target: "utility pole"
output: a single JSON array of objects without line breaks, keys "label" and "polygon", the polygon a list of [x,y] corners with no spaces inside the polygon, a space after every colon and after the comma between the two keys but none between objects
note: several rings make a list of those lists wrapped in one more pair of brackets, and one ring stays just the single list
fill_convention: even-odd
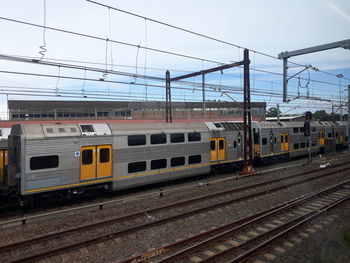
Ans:
[{"label": "utility pole", "polygon": [[280,122],[280,114],[279,111],[280,113],[279,106],[279,102],[277,105],[277,122]]}]

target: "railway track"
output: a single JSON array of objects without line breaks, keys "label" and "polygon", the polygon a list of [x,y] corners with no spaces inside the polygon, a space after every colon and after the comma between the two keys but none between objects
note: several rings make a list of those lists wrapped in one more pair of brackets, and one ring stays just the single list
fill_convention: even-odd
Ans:
[{"label": "railway track", "polygon": [[[247,186],[200,197],[193,199],[139,212],[132,214],[103,221],[53,233],[0,247],[0,256],[8,260],[8,262],[26,262],[33,261],[64,253],[73,250],[97,243],[112,239],[123,235],[127,235],[143,229],[149,228],[169,222],[184,218],[234,204],[252,198],[262,196],[285,189],[292,186],[338,174],[345,171],[350,170],[349,162],[324,169],[301,173],[270,181]],[[279,186],[257,191],[238,197],[222,200],[221,198],[231,194],[254,189],[286,180],[293,180],[293,182]],[[80,241],[76,236],[88,231],[94,232],[88,236],[90,237]],[[24,251],[27,253],[21,253],[23,257],[11,259],[11,252],[16,251]],[[296,178],[321,171],[321,174],[299,180],[295,180]],[[199,204],[205,204],[205,200],[210,202],[204,206],[198,208]],[[174,212],[176,208],[181,208],[182,211]],[[62,245],[62,239],[69,240]],[[218,198],[214,204],[213,203],[213,198]],[[105,231],[100,232],[103,226]],[[187,205],[187,209],[183,208]]]},{"label": "railway track", "polygon": [[295,199],[267,210],[220,227],[191,237],[137,256],[121,262],[123,263],[150,262],[193,262],[197,263],[210,262],[242,262],[255,255],[260,253],[280,239],[294,231],[330,209],[350,199],[350,180],[345,181],[325,189],[311,193],[306,196]]}]

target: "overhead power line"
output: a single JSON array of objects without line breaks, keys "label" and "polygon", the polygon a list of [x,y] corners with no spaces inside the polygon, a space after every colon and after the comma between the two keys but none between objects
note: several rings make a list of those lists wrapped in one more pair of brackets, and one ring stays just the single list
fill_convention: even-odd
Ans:
[{"label": "overhead power line", "polygon": [[[241,49],[248,49],[248,50],[257,54],[278,60],[282,60],[276,56],[262,52],[256,50],[241,46],[237,44],[219,39],[215,37],[211,37],[211,36],[200,33],[181,27],[174,25],[158,20],[148,17],[137,14],[133,12],[128,11],[108,5],[96,1],[90,0],[84,0],[90,3],[104,7],[109,9],[136,17],[162,25],[168,27],[182,31],[191,34],[207,39],[231,46]],[[328,72],[324,71],[314,67],[312,67],[313,70],[336,77],[338,75]],[[303,67],[307,66],[301,64],[290,61],[288,62],[290,63],[299,66]],[[345,78],[345,79],[350,80],[349,78]]]},{"label": "overhead power line", "polygon": [[[106,41],[108,40],[109,42],[118,44],[132,47],[140,49],[140,48],[143,49],[147,50],[166,54],[191,59],[217,64],[222,64],[222,62],[214,61],[215,60],[206,59],[188,55],[178,53],[170,51],[163,50],[155,48],[147,47],[130,43],[110,39],[96,36],[88,34],[62,29],[46,26],[46,29],[58,32],[75,35],[78,36],[102,41]],[[0,17],[1,20],[28,25],[31,26],[40,28],[44,28],[44,26],[38,24],[27,22],[20,20],[3,17]]]},{"label": "overhead power line", "polygon": [[[125,45],[137,48],[141,48],[156,52],[165,53],[165,54],[177,56],[186,58],[213,63],[221,65],[224,65],[225,63],[218,61],[211,60],[187,55],[168,51],[154,48],[146,47],[125,42],[114,40],[108,39],[110,42],[118,44]],[[107,41],[107,38],[104,38],[87,34],[57,28],[51,27],[46,26],[45,28],[49,30],[52,30],[58,32],[75,35],[92,39],[103,41]],[[18,23],[27,25],[35,27],[43,28],[44,26],[37,24],[32,23],[14,19],[12,19],[4,17],[0,17],[1,21],[2,20]],[[260,72],[283,76],[282,75],[282,73],[279,73],[263,70],[252,68],[249,69],[254,70]],[[339,84],[329,83],[323,81],[313,80],[309,79],[312,81],[330,85],[339,86]],[[310,80],[308,79],[304,78],[300,78],[300,79],[304,80]],[[346,87],[348,86],[344,85],[342,86]]]}]

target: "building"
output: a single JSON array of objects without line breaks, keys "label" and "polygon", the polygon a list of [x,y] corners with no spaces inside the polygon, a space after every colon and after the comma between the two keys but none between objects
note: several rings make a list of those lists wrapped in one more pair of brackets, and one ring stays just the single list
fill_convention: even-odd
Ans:
[{"label": "building", "polygon": [[[158,120],[165,119],[165,102],[157,101],[138,102],[118,101],[57,101],[9,100],[8,104],[10,120],[16,121],[27,120],[75,120],[102,119],[121,120],[125,119],[136,120]],[[204,115],[201,102],[172,102],[172,109],[173,119],[241,119],[243,115],[243,103],[239,102],[211,101],[213,102],[206,102],[206,111]],[[266,102],[251,102],[251,110],[253,119],[258,120],[265,120]]]}]

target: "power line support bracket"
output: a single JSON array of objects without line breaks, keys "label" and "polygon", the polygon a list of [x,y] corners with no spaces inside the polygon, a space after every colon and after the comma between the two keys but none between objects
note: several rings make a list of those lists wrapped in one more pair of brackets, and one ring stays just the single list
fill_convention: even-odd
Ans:
[{"label": "power line support bracket", "polygon": [[341,47],[345,49],[349,49],[350,51],[350,39],[345,39],[347,40],[339,41],[335,42],[317,46],[302,49],[288,52],[288,51],[278,54],[278,58],[283,60],[283,102],[289,102],[288,97],[287,89],[289,77],[288,79],[288,58],[301,55],[327,50]]}]

